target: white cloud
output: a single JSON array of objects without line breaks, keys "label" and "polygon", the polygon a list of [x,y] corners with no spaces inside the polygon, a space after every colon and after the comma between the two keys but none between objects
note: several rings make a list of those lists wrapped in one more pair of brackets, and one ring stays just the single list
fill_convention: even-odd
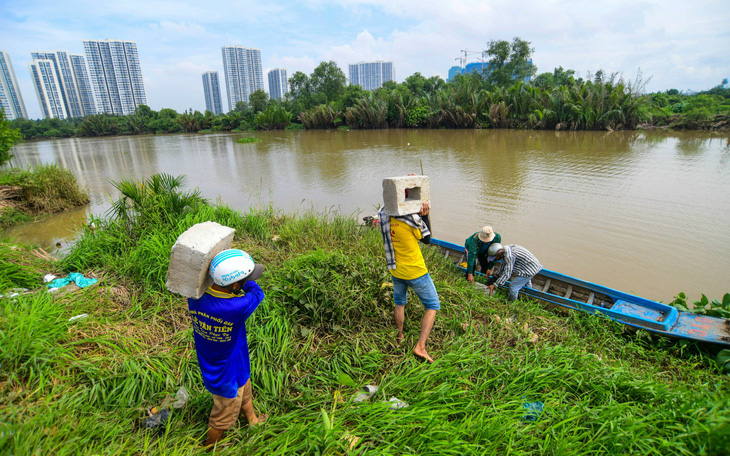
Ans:
[{"label": "white cloud", "polygon": [[311,72],[320,61],[335,60],[347,74],[347,64],[365,60],[393,60],[399,82],[417,71],[427,76],[445,76],[462,49],[481,51],[490,39],[511,39],[516,36],[531,42],[535,50],[533,58],[541,73],[559,66],[576,70],[579,75],[600,69],[633,78],[639,68],[651,80],[647,90],[685,89],[706,90],[729,76],[730,12],[725,1],[707,0],[697,3],[675,0],[610,1],[606,0],[528,0],[508,2],[494,0],[412,1],[386,0],[317,0],[262,2],[251,0],[224,0],[211,5],[191,0],[138,0],[101,4],[95,0],[55,1],[27,0],[23,2],[5,2],[0,20],[0,29],[13,39],[3,43],[13,62],[30,115],[41,115],[27,69],[31,51],[63,49],[82,54],[82,39],[123,39],[137,42],[150,104],[155,110],[165,107],[203,109],[201,73],[208,70],[222,71],[220,46],[235,44],[261,48],[264,68],[284,67],[290,75],[297,71]]},{"label": "white cloud", "polygon": [[181,22],[177,23],[168,21],[162,21],[158,24],[152,24],[152,29],[158,29],[165,33],[171,33],[179,36],[196,37],[204,36],[206,31],[204,27],[198,24]]}]

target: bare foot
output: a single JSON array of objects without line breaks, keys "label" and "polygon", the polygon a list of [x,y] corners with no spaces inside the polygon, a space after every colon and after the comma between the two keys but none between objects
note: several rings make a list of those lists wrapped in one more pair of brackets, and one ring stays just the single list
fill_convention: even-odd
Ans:
[{"label": "bare foot", "polygon": [[249,423],[250,426],[252,426],[264,423],[268,418],[268,414],[260,414],[250,422]]},{"label": "bare foot", "polygon": [[434,360],[431,358],[425,350],[419,350],[418,348],[414,348],[414,349],[413,353],[418,357],[429,363],[433,363]]},{"label": "bare foot", "polygon": [[404,339],[404,335],[401,333],[396,336],[396,340],[397,344],[400,344]]}]

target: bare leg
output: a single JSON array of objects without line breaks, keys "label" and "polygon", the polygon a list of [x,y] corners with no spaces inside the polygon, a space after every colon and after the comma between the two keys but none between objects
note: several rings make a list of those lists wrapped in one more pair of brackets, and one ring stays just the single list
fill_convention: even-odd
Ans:
[{"label": "bare leg", "polygon": [[426,309],[422,318],[419,338],[413,352],[415,355],[424,359],[429,362],[433,362],[433,359],[428,354],[426,350],[426,342],[430,334],[433,324],[434,324],[437,311],[432,309]]},{"label": "bare leg", "polygon": [[226,431],[227,430],[216,429],[209,426],[207,433],[206,440],[204,446],[208,448],[209,450],[217,443],[222,439]]},{"label": "bare leg", "polygon": [[254,425],[259,424],[265,422],[268,417],[267,415],[263,414],[257,417],[255,413],[252,400],[249,400],[248,402],[241,405],[241,410],[249,425]]},{"label": "bare leg", "polygon": [[394,318],[396,326],[398,333],[395,340],[399,343],[404,339],[404,335],[403,331],[405,315],[404,310],[405,306],[395,305],[394,312]]},{"label": "bare leg", "polygon": [[240,410],[244,415],[249,425],[254,425],[265,422],[267,418],[266,414],[257,417],[253,406],[252,395],[252,391],[251,378],[246,383],[243,388],[241,406]]}]

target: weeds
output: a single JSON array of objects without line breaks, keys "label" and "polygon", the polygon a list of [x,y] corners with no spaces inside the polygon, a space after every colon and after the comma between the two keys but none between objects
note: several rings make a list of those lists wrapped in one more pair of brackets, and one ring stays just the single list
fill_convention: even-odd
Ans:
[{"label": "weeds", "polygon": [[694,300],[689,303],[685,294],[686,293],[681,292],[676,297],[674,301],[668,304],[682,311],[687,311],[699,314],[730,319],[730,293],[726,293],[723,297],[721,301],[714,298],[711,302],[703,293],[700,300]]},{"label": "weeds", "polygon": [[260,138],[250,137],[243,137],[245,138],[241,138],[236,141],[238,143],[256,143],[261,141],[261,139]]}]

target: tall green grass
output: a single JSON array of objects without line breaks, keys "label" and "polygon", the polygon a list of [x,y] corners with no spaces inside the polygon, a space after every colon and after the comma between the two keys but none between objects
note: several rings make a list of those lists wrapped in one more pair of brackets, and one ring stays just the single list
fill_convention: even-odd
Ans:
[{"label": "tall green grass", "polygon": [[34,288],[38,286],[42,283],[43,271],[41,267],[42,262],[29,254],[27,247],[10,244],[8,240],[0,239],[0,294],[5,293],[14,288]]},{"label": "tall green grass", "polygon": [[[434,454],[641,454],[716,455],[730,453],[730,377],[722,376],[705,348],[656,338],[644,332],[628,333],[623,326],[601,317],[577,313],[557,314],[530,300],[506,302],[501,295],[489,297],[469,285],[434,248],[422,248],[443,304],[427,346],[436,360],[431,366],[417,361],[411,351],[418,336],[422,305],[411,295],[406,310],[406,341],[397,345],[392,318],[392,295],[378,231],[359,226],[353,217],[327,213],[282,214],[269,207],[240,214],[226,207],[198,204],[177,219],[138,232],[116,219],[101,220],[96,231],[86,231],[65,262],[67,267],[96,269],[103,279],[98,286],[54,298],[44,295],[0,302],[0,454],[199,454],[213,400],[200,379],[185,300],[163,290],[169,250],[178,234],[199,221],[214,220],[237,229],[233,245],[246,250],[267,267],[259,283],[268,296],[247,323],[256,409],[271,416],[265,425],[250,428],[239,422],[227,435],[217,454]],[[160,405],[181,386],[187,386],[192,398],[183,410],[174,412],[165,429],[147,430],[140,424],[147,408]],[[358,388],[340,383],[346,374],[356,385],[377,384],[381,389],[368,403],[351,402]],[[542,401],[546,408],[536,422],[524,421],[524,402]],[[394,395],[411,405],[392,411],[384,402]],[[88,312],[86,319],[68,323],[69,316]],[[528,342],[532,333],[539,335],[536,343]]]}]

